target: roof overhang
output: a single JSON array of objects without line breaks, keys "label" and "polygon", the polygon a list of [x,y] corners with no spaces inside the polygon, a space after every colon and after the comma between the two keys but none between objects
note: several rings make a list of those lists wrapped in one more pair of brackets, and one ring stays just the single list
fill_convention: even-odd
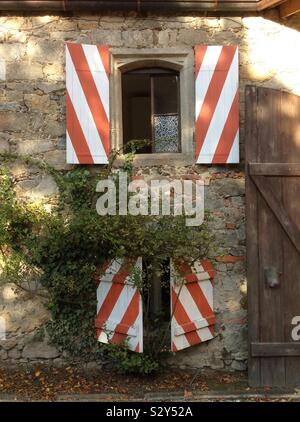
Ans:
[{"label": "roof overhang", "polygon": [[231,12],[235,13],[258,12],[278,6],[282,17],[286,17],[291,15],[300,11],[300,0],[168,0],[164,1],[156,0],[61,0],[0,0],[0,11],[15,12],[49,12],[53,13],[66,12],[86,12],[88,13],[100,11],[128,11],[147,12],[147,11],[156,12]]}]

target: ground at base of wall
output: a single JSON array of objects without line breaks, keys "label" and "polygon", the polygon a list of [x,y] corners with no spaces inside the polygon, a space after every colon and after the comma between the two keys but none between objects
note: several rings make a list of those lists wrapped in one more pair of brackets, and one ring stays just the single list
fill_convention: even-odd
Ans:
[{"label": "ground at base of wall", "polygon": [[0,401],[83,401],[300,401],[299,390],[282,391],[250,389],[247,384],[247,376],[246,372],[232,373],[217,371],[200,371],[194,370],[164,369],[154,376],[137,376],[120,374],[104,368],[77,368],[69,366],[58,368],[41,366],[31,367],[22,366],[11,368],[0,367]]}]

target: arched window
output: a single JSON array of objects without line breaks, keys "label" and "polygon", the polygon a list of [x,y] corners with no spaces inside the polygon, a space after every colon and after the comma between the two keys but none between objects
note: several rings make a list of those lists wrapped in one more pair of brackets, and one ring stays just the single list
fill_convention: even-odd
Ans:
[{"label": "arched window", "polygon": [[122,73],[122,97],[123,143],[125,145],[134,140],[138,146],[140,144],[137,153],[177,153],[181,152],[180,128],[180,83],[179,72],[174,70],[160,67],[151,67],[147,68],[139,68]]},{"label": "arched window", "polygon": [[[116,150],[126,152],[126,144],[131,140],[139,140],[148,139],[148,144],[138,151],[134,158],[134,166],[154,165],[164,163],[172,165],[185,165],[194,163],[195,93],[194,62],[194,52],[192,48],[179,48],[134,49],[130,48],[117,48],[111,49],[110,64],[111,71],[110,82],[110,123],[111,147]],[[121,164],[124,157],[121,153],[120,160],[116,160],[116,165]]]}]

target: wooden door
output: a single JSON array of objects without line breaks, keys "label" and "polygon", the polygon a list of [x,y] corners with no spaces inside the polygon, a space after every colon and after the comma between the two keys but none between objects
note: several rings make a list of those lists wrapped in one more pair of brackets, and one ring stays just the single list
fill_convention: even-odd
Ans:
[{"label": "wooden door", "polygon": [[246,201],[247,241],[248,316],[249,320],[249,384],[253,386],[291,386],[300,385],[300,342],[292,338],[292,319],[296,316],[300,316],[300,97],[277,90],[248,86],[246,90]]}]

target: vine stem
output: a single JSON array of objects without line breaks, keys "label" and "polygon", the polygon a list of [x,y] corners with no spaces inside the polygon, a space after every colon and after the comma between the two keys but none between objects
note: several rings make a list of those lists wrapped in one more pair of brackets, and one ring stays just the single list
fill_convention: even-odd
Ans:
[{"label": "vine stem", "polygon": [[[176,294],[176,299],[172,308],[172,311],[168,325],[164,331],[161,342],[160,341],[159,346],[156,350],[155,357],[160,353],[160,351],[164,344],[167,336],[170,330],[171,326],[171,324],[175,311],[179,298],[181,292],[184,284],[184,281],[182,281],[178,294],[177,296]],[[171,287],[172,289],[172,286]]]},{"label": "vine stem", "polygon": [[20,284],[16,282],[12,283],[15,284],[16,287],[24,291],[33,295],[33,296],[37,296],[41,297],[45,299],[49,299],[49,296],[43,294],[38,292],[38,291],[35,290],[35,291],[25,287]]}]

